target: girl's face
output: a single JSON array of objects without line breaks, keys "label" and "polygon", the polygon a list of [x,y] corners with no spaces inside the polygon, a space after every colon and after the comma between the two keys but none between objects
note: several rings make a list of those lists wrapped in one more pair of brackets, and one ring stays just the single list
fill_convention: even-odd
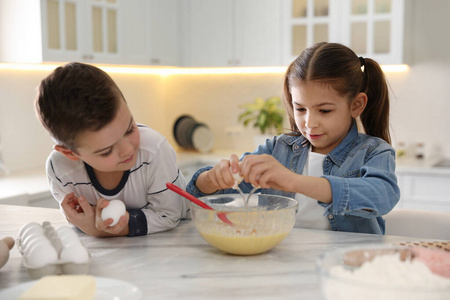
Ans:
[{"label": "girl's face", "polygon": [[140,143],[140,136],[137,126],[125,101],[120,101],[121,103],[115,118],[108,124],[98,131],[88,131],[81,134],[77,137],[77,144],[78,158],[82,160],[91,166],[97,171],[104,172],[127,171],[135,164],[137,157],[137,153]]},{"label": "girl's face", "polygon": [[301,82],[291,88],[292,102],[294,114],[295,122],[302,135],[308,139],[312,146],[312,151],[323,154],[328,154],[345,138],[352,124],[353,113],[349,101],[346,97],[341,96],[333,89],[331,85],[318,82]]}]

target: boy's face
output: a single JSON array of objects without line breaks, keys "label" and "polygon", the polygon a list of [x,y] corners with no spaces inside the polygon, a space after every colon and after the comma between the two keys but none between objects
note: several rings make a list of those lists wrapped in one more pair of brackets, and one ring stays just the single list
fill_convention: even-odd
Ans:
[{"label": "boy's face", "polygon": [[119,108],[115,118],[108,124],[98,131],[87,131],[80,134],[76,140],[78,154],[74,154],[93,168],[98,171],[103,172],[125,171],[130,169],[135,164],[137,157],[137,153],[140,143],[140,136],[137,126],[125,101],[121,100]]}]

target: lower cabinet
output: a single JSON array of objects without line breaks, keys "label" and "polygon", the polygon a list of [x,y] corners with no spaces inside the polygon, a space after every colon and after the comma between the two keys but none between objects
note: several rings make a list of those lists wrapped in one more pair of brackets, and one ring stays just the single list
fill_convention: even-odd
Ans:
[{"label": "lower cabinet", "polygon": [[436,172],[399,172],[397,174],[398,183],[401,191],[401,196],[400,201],[395,208],[430,210],[437,211],[450,212],[450,172],[441,172],[438,168]]}]

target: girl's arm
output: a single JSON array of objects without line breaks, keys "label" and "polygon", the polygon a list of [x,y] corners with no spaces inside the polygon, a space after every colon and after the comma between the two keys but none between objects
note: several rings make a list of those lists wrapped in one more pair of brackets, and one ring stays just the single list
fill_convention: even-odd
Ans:
[{"label": "girl's arm", "polygon": [[362,166],[354,172],[353,176],[346,177],[330,176],[323,176],[329,181],[332,188],[333,198],[333,205],[327,208],[331,213],[342,215],[351,215],[364,217],[371,216],[379,216],[387,214],[397,203],[400,197],[400,192],[395,174],[395,152],[388,150],[382,150],[371,156],[369,160]]}]

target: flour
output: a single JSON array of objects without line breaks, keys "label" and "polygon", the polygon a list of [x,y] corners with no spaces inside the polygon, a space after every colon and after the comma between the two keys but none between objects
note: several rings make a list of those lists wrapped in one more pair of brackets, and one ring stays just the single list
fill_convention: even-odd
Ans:
[{"label": "flour", "polygon": [[342,266],[337,266],[333,267],[329,270],[330,278],[325,279],[323,285],[324,292],[327,299],[414,299],[425,299],[429,300],[440,299],[450,299],[450,279],[432,273],[426,265],[422,261],[414,260],[401,261],[398,253],[391,255],[383,255],[375,257],[372,261],[366,262],[359,268],[350,270]]}]

